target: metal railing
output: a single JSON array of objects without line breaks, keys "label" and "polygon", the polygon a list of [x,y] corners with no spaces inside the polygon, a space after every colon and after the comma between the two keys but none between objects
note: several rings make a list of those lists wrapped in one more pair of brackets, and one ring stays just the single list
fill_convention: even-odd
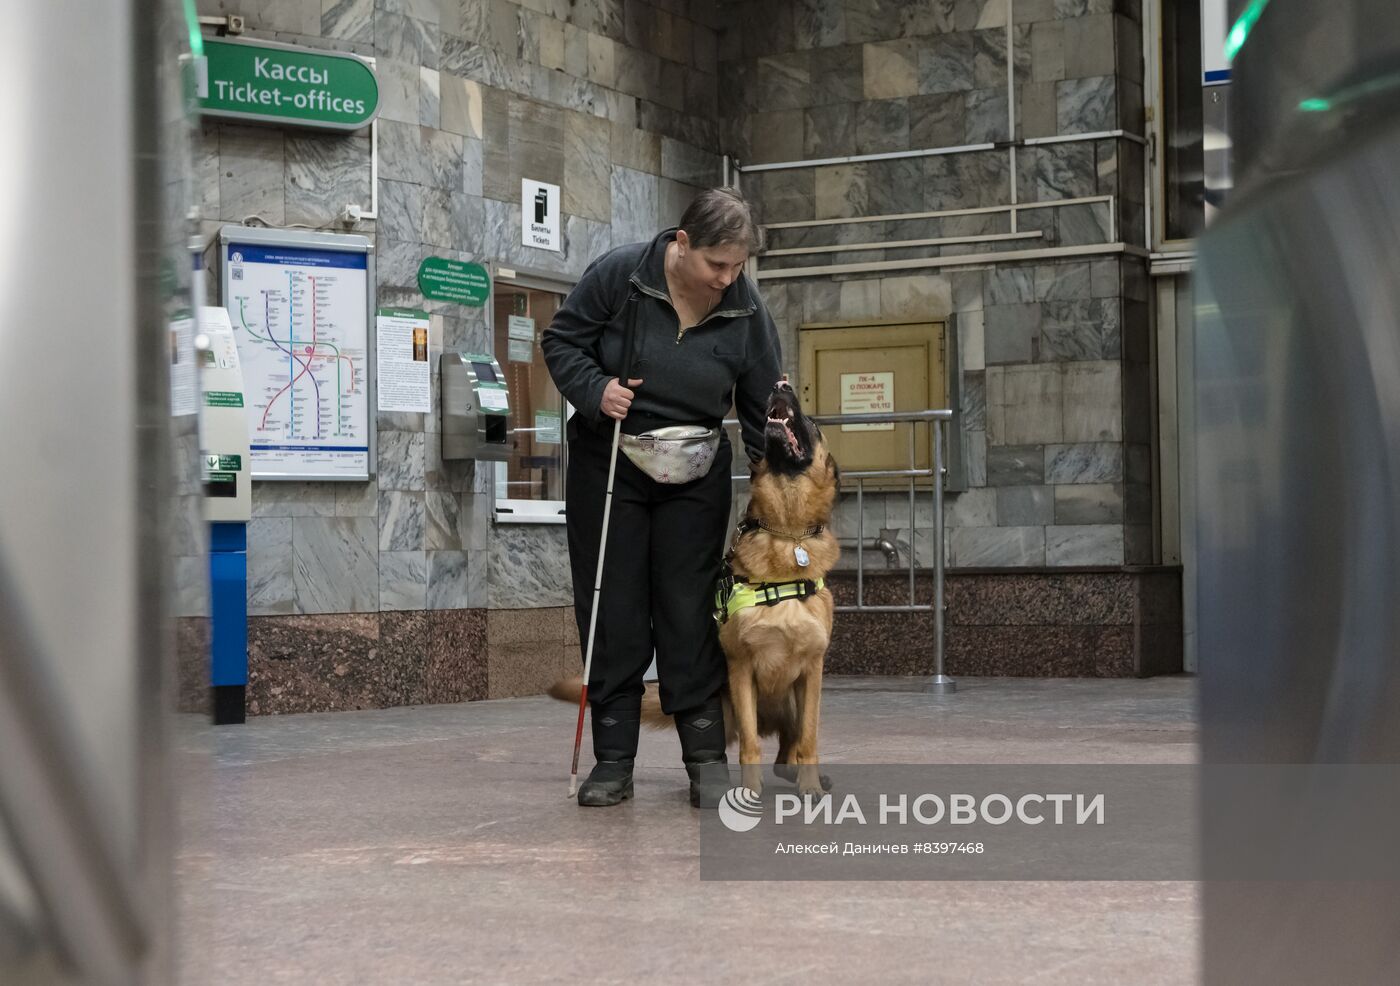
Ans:
[{"label": "metal railing", "polygon": [[[841,470],[842,483],[854,480],[856,485],[856,603],[834,607],[840,612],[893,613],[933,612],[934,617],[934,671],[925,684],[926,692],[950,693],[956,690],[956,682],[945,673],[945,617],[944,482],[944,426],[953,416],[949,409],[929,409],[924,411],[810,416],[818,425],[908,424],[908,467],[904,469]],[[866,479],[907,479],[909,508],[908,603],[900,605],[869,605],[865,603],[865,531],[864,500]],[[920,479],[931,479],[933,569],[933,598],[931,603],[919,603],[916,582],[916,542],[918,530],[916,510],[917,484]],[[927,422],[929,434],[930,467],[920,468],[918,464],[917,426]],[[750,480],[747,474],[731,476],[736,489]],[[727,429],[739,427],[737,419],[728,419],[723,423]]]}]

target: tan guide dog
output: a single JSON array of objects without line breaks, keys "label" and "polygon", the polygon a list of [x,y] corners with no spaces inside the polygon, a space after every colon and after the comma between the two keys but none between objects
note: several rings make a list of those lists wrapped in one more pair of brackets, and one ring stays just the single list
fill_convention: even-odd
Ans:
[{"label": "tan guide dog", "polygon": [[834,605],[831,593],[821,582],[837,562],[840,550],[830,525],[839,485],[839,469],[826,447],[819,428],[801,412],[796,395],[785,379],[776,386],[768,405],[764,458],[753,469],[750,501],[728,557],[738,589],[762,598],[785,594],[763,586],[805,584],[801,596],[737,609],[721,624],[720,639],[728,662],[728,707],[739,742],[743,785],[757,794],[761,789],[760,736],[777,734],[780,743],[774,773],[795,782],[802,794],[820,795],[829,785],[818,771],[818,739],[824,659],[831,639]]},{"label": "tan guide dog", "polygon": [[[753,468],[750,501],[729,554],[736,593],[728,597],[729,584],[722,584],[721,596],[734,600],[735,608],[717,598],[717,618],[721,619],[720,639],[728,663],[728,686],[723,701],[727,743],[739,742],[743,784],[756,793],[761,792],[760,737],[777,735],[779,744],[774,773],[787,780],[795,780],[801,793],[819,795],[830,786],[818,771],[818,738],[824,658],[830,642],[834,606],[830,590],[819,585],[838,560],[840,546],[829,528],[839,486],[839,471],[815,423],[801,412],[796,396],[785,378],[775,388],[768,405],[764,458]],[[655,683],[649,683],[642,701],[642,721],[651,728],[672,728],[672,718],[662,712]],[[557,682],[548,692],[555,698],[578,704],[582,680],[574,676]],[[745,598],[758,604],[736,608]]]}]

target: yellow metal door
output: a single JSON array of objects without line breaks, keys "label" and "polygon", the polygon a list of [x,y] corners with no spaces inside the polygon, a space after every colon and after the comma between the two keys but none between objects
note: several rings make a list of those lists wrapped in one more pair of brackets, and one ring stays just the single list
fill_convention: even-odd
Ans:
[{"label": "yellow metal door", "polygon": [[[900,322],[803,326],[799,334],[799,343],[803,407],[818,415],[891,411],[914,411],[946,406],[946,375],[944,369],[944,322]],[[889,424],[829,426],[822,430],[842,470],[903,470],[910,465],[910,428],[914,427],[914,467],[929,468],[931,438],[927,425]],[[905,486],[908,480],[893,478],[887,481],[870,480],[866,487]]]}]

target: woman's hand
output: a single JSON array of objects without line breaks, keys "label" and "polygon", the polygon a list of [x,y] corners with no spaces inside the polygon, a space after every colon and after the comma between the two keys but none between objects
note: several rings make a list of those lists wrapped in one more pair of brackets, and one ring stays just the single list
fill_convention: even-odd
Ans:
[{"label": "woman's hand", "polygon": [[643,383],[643,379],[629,379],[627,387],[622,386],[618,378],[613,378],[606,384],[601,403],[601,409],[603,413],[612,418],[619,420],[625,419],[635,394],[633,388],[638,387]]}]

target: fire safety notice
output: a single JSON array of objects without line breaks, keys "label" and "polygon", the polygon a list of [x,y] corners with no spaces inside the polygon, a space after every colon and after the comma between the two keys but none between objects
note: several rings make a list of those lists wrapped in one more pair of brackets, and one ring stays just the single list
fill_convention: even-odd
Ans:
[{"label": "fire safety notice", "polygon": [[[870,373],[844,373],[840,375],[841,414],[859,414],[890,413],[894,412],[894,372],[874,372]],[[894,431],[894,422],[866,424],[848,424],[842,426],[842,432],[871,431]]]}]

